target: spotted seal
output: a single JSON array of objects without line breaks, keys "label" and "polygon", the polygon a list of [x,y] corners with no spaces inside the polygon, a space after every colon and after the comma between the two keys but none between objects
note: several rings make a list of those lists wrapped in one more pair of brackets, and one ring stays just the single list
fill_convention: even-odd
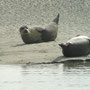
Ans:
[{"label": "spotted seal", "polygon": [[42,27],[43,26],[32,26],[34,27],[24,26],[20,27],[20,29],[19,29],[22,39],[24,42],[25,43],[27,44],[36,43],[42,42],[53,41],[56,39],[58,30],[59,17],[59,13],[56,18],[50,23]]},{"label": "spotted seal", "polygon": [[88,55],[90,52],[90,38],[86,36],[77,36],[71,39],[65,43],[62,43],[58,45],[61,46],[63,54],[65,55],[63,56],[70,57],[74,57],[79,56]]}]

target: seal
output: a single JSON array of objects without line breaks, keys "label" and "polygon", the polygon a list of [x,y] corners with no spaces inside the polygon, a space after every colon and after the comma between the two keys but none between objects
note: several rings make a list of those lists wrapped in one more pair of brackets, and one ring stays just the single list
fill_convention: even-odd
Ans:
[{"label": "seal", "polygon": [[61,46],[63,54],[65,55],[63,56],[70,57],[82,56],[90,54],[90,38],[86,36],[77,36],[73,38],[72,38],[68,41],[66,43],[62,43],[58,45]]},{"label": "seal", "polygon": [[54,41],[56,39],[58,30],[59,17],[59,13],[56,18],[50,23],[44,26],[21,26],[19,30],[21,35],[21,37],[25,44],[37,43],[50,41]]}]

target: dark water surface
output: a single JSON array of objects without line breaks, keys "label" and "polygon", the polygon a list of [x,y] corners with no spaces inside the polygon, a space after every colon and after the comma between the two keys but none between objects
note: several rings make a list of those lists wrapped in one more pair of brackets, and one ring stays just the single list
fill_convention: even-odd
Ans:
[{"label": "dark water surface", "polygon": [[64,90],[89,90],[90,88],[90,63],[66,63],[62,64],[45,64],[45,65],[43,64],[27,66],[23,65],[0,65],[0,90],[61,90],[59,89]]}]

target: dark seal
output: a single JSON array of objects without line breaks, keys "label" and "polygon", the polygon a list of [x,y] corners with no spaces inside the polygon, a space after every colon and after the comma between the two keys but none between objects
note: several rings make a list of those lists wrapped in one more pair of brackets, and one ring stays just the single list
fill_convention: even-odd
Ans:
[{"label": "dark seal", "polygon": [[86,36],[79,36],[75,37],[71,39],[65,43],[62,43],[58,45],[61,46],[63,54],[65,55],[63,56],[69,57],[73,57],[86,55],[90,54],[90,38]]}]

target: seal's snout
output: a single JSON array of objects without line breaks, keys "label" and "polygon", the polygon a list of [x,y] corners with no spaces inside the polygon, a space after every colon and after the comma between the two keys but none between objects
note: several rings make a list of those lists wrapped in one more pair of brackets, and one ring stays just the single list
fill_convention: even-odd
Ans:
[{"label": "seal's snout", "polygon": [[67,46],[63,43],[59,44],[59,46],[62,46],[60,47],[65,48]]},{"label": "seal's snout", "polygon": [[60,17],[59,12],[57,16],[53,21],[54,22],[57,24],[59,23],[59,15]]}]

